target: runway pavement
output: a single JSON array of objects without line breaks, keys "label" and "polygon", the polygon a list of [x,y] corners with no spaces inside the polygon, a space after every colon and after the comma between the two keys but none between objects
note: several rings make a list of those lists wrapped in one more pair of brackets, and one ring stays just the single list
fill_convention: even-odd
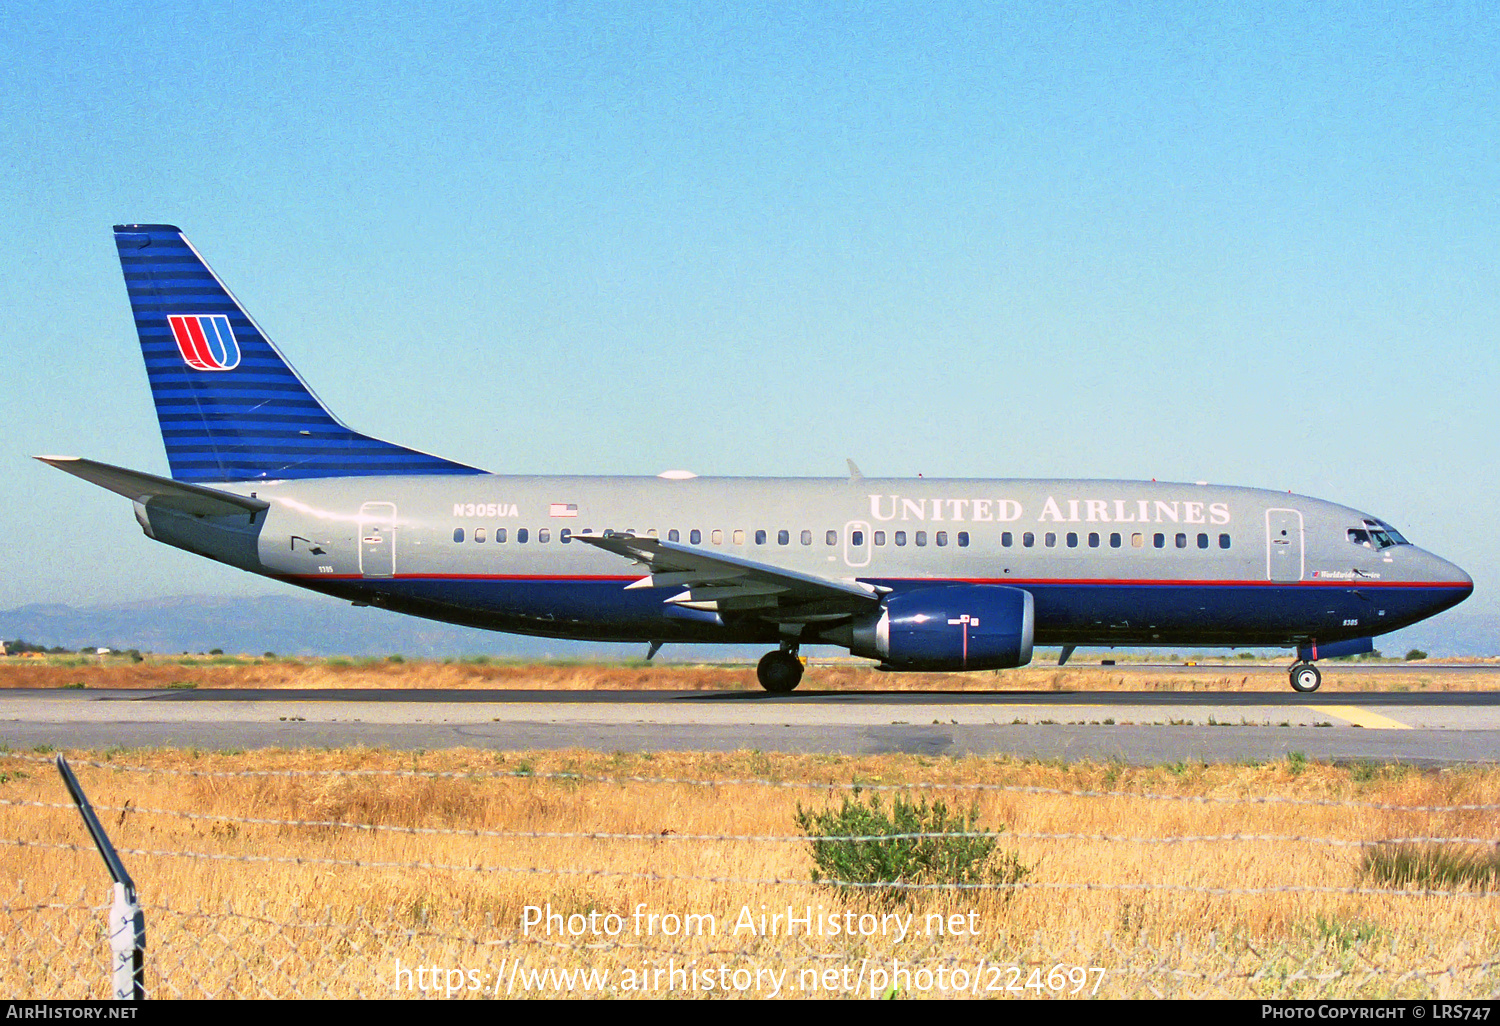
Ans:
[{"label": "runway pavement", "polygon": [[0,743],[13,748],[190,747],[220,749],[370,746],[412,750],[464,746],[506,750],[579,747],[608,751],[725,750],[750,749],[824,753],[913,752],[932,755],[1005,754],[1052,760],[1097,759],[1139,764],[1182,761],[1235,762],[1283,758],[1295,751],[1320,760],[1396,760],[1425,766],[1497,761],[1500,756],[1500,692],[1344,692],[1308,695],[1254,692],[805,692],[779,696],[757,691],[239,690],[15,690],[0,692]]}]

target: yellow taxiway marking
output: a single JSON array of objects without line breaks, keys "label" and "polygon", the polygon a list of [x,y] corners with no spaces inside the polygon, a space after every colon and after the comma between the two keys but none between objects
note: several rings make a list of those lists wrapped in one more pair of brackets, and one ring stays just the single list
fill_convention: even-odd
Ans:
[{"label": "yellow taxiway marking", "polygon": [[1359,707],[1351,706],[1314,706],[1315,710],[1348,720],[1354,726],[1375,729],[1412,729],[1411,726]]}]

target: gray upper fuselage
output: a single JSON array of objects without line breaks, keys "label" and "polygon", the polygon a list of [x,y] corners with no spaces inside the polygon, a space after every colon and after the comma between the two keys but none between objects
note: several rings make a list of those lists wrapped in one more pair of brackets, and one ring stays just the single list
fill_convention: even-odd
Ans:
[{"label": "gray upper fuselage", "polygon": [[[394,575],[489,574],[629,576],[628,564],[607,552],[560,542],[561,535],[613,530],[666,537],[675,529],[683,545],[698,530],[696,546],[835,579],[968,579],[972,578],[1251,581],[1277,580],[1267,511],[1287,511],[1302,534],[1291,545],[1296,565],[1288,581],[1344,574],[1372,581],[1467,581],[1460,569],[1412,545],[1377,548],[1349,541],[1348,532],[1378,518],[1344,506],[1304,496],[1243,487],[1118,481],[858,479],[530,477],[490,476],[341,479],[217,486],[271,501],[260,540],[260,559],[269,573],[361,575],[361,527],[386,522],[395,528]],[[325,552],[316,556],[292,537],[314,540]]]}]

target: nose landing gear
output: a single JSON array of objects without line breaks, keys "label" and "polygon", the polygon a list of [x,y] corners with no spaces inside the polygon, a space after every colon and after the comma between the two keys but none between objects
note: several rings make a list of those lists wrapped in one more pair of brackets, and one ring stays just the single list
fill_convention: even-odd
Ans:
[{"label": "nose landing gear", "polygon": [[1289,672],[1290,686],[1299,693],[1309,693],[1317,691],[1321,683],[1321,673],[1312,662],[1299,661],[1293,664]]},{"label": "nose landing gear", "polygon": [[765,690],[775,693],[789,693],[797,687],[803,675],[804,667],[798,656],[799,647],[796,643],[783,642],[781,649],[767,653],[759,662],[757,668],[757,675],[759,682]]}]

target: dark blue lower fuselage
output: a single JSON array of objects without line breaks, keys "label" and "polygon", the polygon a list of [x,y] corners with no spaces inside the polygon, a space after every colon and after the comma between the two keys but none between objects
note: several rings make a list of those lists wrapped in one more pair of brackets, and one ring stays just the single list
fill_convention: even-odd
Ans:
[{"label": "dark blue lower fuselage", "polygon": [[[1283,646],[1380,635],[1412,624],[1463,601],[1472,588],[1447,584],[1386,584],[1235,582],[1059,582],[1002,580],[964,583],[1002,584],[1031,591],[1035,601],[1037,644]],[[722,627],[667,616],[663,590],[625,590],[629,577],[603,580],[462,578],[413,576],[372,580],[295,579],[295,583],[356,602],[458,624],[517,633],[583,640],[776,643],[776,626],[751,617],[724,616]],[[870,579],[866,582],[901,592],[948,583],[942,580]]]}]

